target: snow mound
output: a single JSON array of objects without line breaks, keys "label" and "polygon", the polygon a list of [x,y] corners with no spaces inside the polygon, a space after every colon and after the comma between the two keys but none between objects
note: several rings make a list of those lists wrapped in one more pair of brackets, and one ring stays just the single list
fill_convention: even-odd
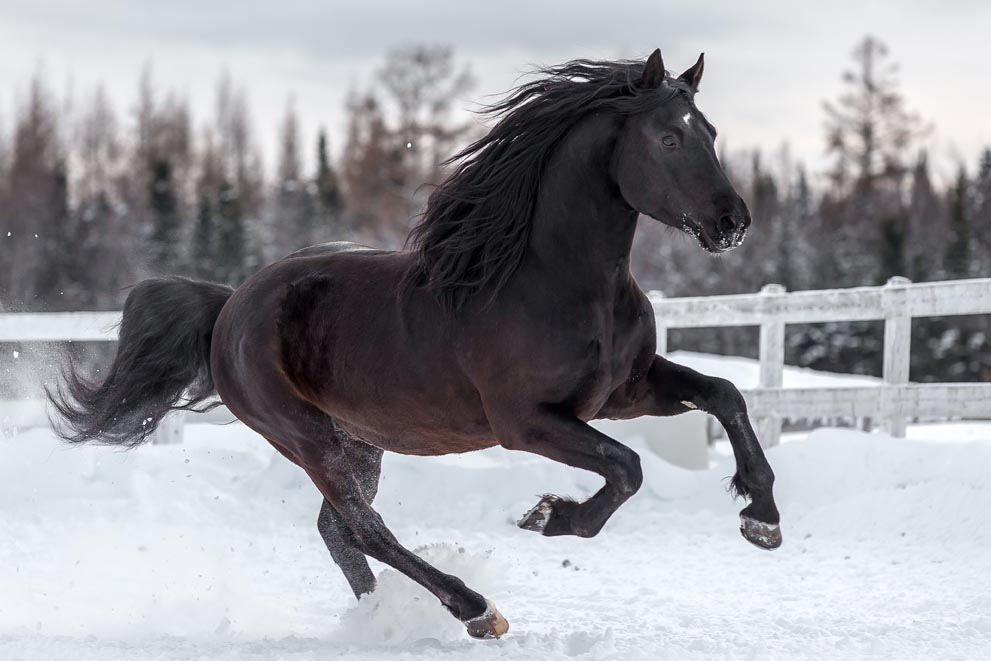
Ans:
[{"label": "snow mound", "polygon": [[356,602],[315,529],[321,498],[302,472],[242,426],[191,425],[182,446],[146,446],[128,454],[101,447],[64,448],[42,429],[0,441],[0,658],[7,659],[383,659],[485,659],[986,658],[991,642],[991,443],[986,426],[945,425],[929,430],[931,441],[898,439],[846,430],[821,430],[770,451],[785,542],[774,554],[753,549],[738,534],[738,503],[725,492],[733,461],[697,473],[669,466],[632,440],[643,456],[645,488],[619,510],[595,539],[547,538],[517,529],[514,522],[546,492],[583,499],[600,487],[601,478],[533,456],[496,449],[460,456],[429,458],[386,455],[376,507],[402,544],[490,599],[510,622],[510,632],[498,641],[474,642],[431,594],[399,573],[372,561],[380,589]]},{"label": "snow mound", "polygon": [[938,544],[983,545],[991,544],[991,446],[980,444],[933,444],[910,442],[880,434],[872,435],[835,430],[817,430],[804,442],[790,443],[774,451],[778,500],[807,526],[836,539],[914,538]]},{"label": "snow mound", "polygon": [[[464,641],[466,629],[426,590],[397,571],[390,568],[381,572],[377,577],[378,585],[375,592],[363,598],[341,615],[339,629],[333,632],[332,638],[338,642],[377,645],[407,645],[415,642],[424,646],[436,641]],[[438,543],[416,547],[413,552],[442,571],[459,577],[469,586],[483,594],[497,594],[509,568],[493,558],[491,552],[469,552],[463,546],[447,543]]]}]

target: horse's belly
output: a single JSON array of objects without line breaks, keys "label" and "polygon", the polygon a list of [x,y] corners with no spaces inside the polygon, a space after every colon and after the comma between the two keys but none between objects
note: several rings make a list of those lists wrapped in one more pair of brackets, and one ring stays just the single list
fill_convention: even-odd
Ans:
[{"label": "horse's belly", "polygon": [[405,454],[432,455],[466,452],[490,447],[496,444],[478,393],[453,362],[453,358],[440,352],[435,355],[419,351],[389,353],[390,358],[373,347],[365,346],[355,337],[345,348],[330,346],[329,351],[342,350],[364,355],[365,361],[355,361],[353,368],[343,371],[334,370],[319,393],[318,406],[352,434],[382,449]]},{"label": "horse's belly", "polygon": [[339,426],[351,435],[379,448],[400,454],[428,456],[469,452],[488,448],[498,445],[498,441],[492,436],[491,432],[473,434],[445,429],[440,425],[432,429],[388,429],[378,420],[374,421],[374,427],[368,427],[334,418]]}]

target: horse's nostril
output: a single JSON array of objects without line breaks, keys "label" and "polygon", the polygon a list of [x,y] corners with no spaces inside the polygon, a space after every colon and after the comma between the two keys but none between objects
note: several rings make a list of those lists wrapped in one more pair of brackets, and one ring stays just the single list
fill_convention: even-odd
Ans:
[{"label": "horse's nostril", "polygon": [[739,223],[736,217],[727,213],[719,218],[717,225],[719,232],[723,234],[728,234],[735,231],[738,227]]}]

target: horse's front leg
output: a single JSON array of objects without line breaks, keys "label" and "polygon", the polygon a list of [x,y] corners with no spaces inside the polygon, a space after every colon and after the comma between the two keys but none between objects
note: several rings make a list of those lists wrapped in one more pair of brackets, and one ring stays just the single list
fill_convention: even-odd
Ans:
[{"label": "horse's front leg", "polygon": [[514,407],[500,407],[498,411],[489,410],[489,416],[501,445],[509,449],[531,452],[564,464],[597,473],[605,479],[605,485],[589,499],[581,503],[548,494],[517,523],[521,528],[538,532],[546,536],[571,535],[590,537],[596,535],[616,509],[639,489],[643,480],[639,457],[635,452],[569,414],[552,407],[540,406],[528,411],[522,411]]},{"label": "horse's front leg", "polygon": [[734,492],[752,501],[741,512],[741,532],[747,540],[762,548],[773,549],[779,547],[782,541],[779,525],[780,519],[773,495],[774,474],[763,452],[748,416],[745,400],[737,388],[729,380],[704,375],[686,367],[671,362],[656,355],[645,378],[607,405],[602,417],[628,418],[644,415],[670,416],[697,409],[705,411],[716,417],[725,429],[735,455],[737,470],[731,482]]}]

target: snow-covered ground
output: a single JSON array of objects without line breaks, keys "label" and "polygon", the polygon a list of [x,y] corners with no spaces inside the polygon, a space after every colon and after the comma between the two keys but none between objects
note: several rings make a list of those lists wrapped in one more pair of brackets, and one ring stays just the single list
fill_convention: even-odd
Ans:
[{"label": "snow-covered ground", "polygon": [[[748,358],[717,355],[683,351],[675,351],[664,355],[676,363],[688,366],[704,374],[730,379],[740,390],[758,388],[760,367],[758,361]],[[882,379],[870,376],[841,374],[793,366],[784,365],[782,388],[815,388],[838,387],[877,386],[882,384]]]},{"label": "snow-covered ground", "polygon": [[497,449],[458,457],[426,458],[388,456],[377,506],[402,541],[491,598],[511,623],[510,633],[498,641],[473,641],[428,593],[391,569],[372,563],[381,578],[378,593],[358,605],[322,544],[314,525],[320,499],[303,475],[242,426],[191,425],[181,446],[146,446],[128,454],[100,447],[65,448],[40,428],[0,442],[0,659],[153,659],[604,658],[989,658],[991,647],[991,425],[950,425],[912,429],[913,441],[827,429],[772,450],[786,545],[772,554],[751,547],[737,533],[737,509],[724,490],[731,463],[701,473],[675,469],[644,451],[645,488],[592,540],[542,537],[516,528],[513,521],[547,491],[582,497],[598,486],[596,477],[534,457]]},{"label": "snow-covered ground", "polygon": [[[790,436],[768,455],[778,475],[777,492],[786,544],[771,554],[749,546],[737,532],[738,509],[724,490],[734,467],[717,445],[712,469],[695,473],[667,465],[634,440],[644,459],[645,487],[620,510],[596,539],[546,538],[517,529],[514,521],[546,491],[583,498],[599,487],[599,478],[536,457],[497,449],[456,457],[420,458],[387,455],[377,507],[402,542],[492,599],[510,622],[510,632],[498,641],[472,641],[432,596],[395,571],[373,562],[380,590],[358,604],[323,546],[314,524],[321,499],[302,473],[243,426],[190,425],[182,446],[145,446],[129,454],[101,447],[65,448],[42,428],[0,440],[0,660],[97,659],[589,659],[804,658],[991,659],[991,423],[913,425],[906,440],[837,429]],[[681,353],[674,359],[748,387],[757,384],[755,362]],[[786,387],[877,383],[871,379],[788,369]]]}]

